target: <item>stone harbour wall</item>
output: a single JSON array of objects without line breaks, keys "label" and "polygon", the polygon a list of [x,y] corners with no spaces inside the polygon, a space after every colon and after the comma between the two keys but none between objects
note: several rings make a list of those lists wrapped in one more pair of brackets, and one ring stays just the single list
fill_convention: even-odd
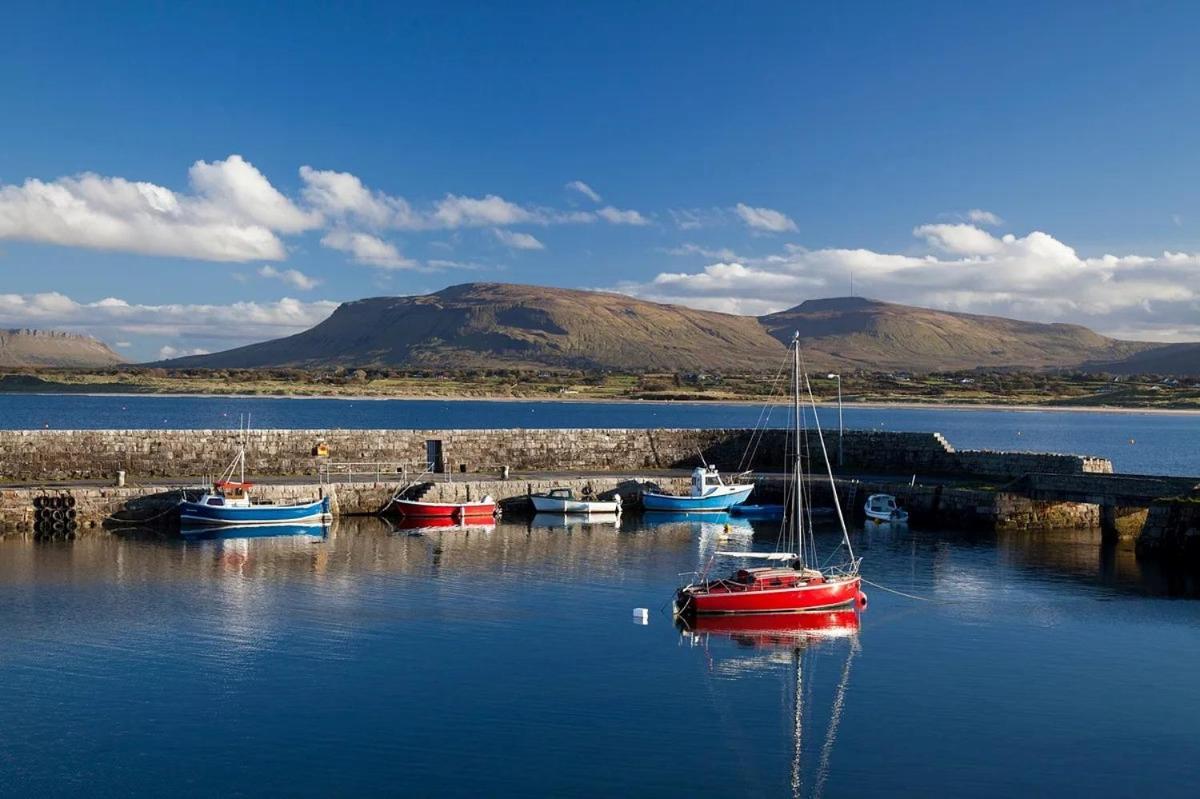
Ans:
[{"label": "stone harbour wall", "polygon": [[[255,475],[316,475],[321,462],[385,462],[415,466],[425,463],[431,451],[426,442],[438,442],[444,466],[448,471],[489,472],[506,465],[515,470],[635,471],[644,469],[691,468],[703,458],[728,472],[744,468],[768,471],[784,468],[786,440],[784,431],[649,429],[307,430],[251,430],[247,436],[247,471]],[[118,471],[125,471],[130,479],[201,478],[221,473],[236,452],[240,434],[235,430],[0,430],[0,480],[39,482],[113,479]],[[1008,480],[1033,471],[1069,474],[1110,473],[1113,466],[1106,459],[1064,454],[955,450],[940,434],[847,430],[840,441],[844,468],[861,472],[961,476]],[[838,432],[826,432],[826,445],[835,464],[839,453]],[[819,452],[819,439],[812,433],[806,445],[813,454]],[[313,453],[319,444],[327,446],[328,458],[318,458]]]},{"label": "stone harbour wall", "polygon": [[1182,557],[1195,561],[1200,561],[1200,489],[1185,497],[1156,501],[1151,505],[1141,532],[1137,539],[1136,550],[1139,555],[1147,554]]}]

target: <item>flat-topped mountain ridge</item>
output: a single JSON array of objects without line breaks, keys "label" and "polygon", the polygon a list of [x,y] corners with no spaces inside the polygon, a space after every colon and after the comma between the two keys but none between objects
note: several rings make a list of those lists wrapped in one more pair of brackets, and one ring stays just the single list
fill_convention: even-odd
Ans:
[{"label": "flat-topped mountain ridge", "polygon": [[0,367],[36,367],[91,368],[111,366],[124,363],[124,359],[102,342],[89,336],[54,330],[40,330],[25,328],[0,329]]},{"label": "flat-topped mountain ridge", "polygon": [[468,369],[513,367],[595,369],[623,372],[739,372],[778,369],[786,358],[786,344],[798,330],[803,340],[805,357],[812,368],[920,372],[982,368],[1036,369],[1079,368],[1087,364],[1113,364],[1169,346],[1108,338],[1080,325],[1027,322],[1000,317],[942,311],[851,297],[808,300],[786,310],[756,318],[643,300],[615,293],[496,283],[468,283],[425,295],[371,298],[342,303],[329,318],[303,333],[216,353],[168,360],[158,365],[193,368],[326,367],[378,367]]}]

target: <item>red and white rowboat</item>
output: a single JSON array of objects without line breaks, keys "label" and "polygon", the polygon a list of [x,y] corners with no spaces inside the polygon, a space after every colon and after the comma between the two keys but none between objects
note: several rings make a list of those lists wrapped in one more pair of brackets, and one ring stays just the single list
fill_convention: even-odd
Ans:
[{"label": "red and white rowboat", "polygon": [[389,510],[405,518],[417,518],[422,519],[437,518],[456,519],[479,518],[489,518],[494,516],[497,508],[495,500],[491,496],[486,496],[478,502],[454,503],[441,503],[396,499],[390,505]]}]

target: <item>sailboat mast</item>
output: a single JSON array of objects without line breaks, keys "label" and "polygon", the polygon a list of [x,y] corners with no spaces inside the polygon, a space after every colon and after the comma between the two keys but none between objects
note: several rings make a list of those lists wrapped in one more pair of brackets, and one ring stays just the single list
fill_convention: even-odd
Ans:
[{"label": "sailboat mast", "polygon": [[803,517],[803,493],[801,451],[802,453],[801,395],[799,349],[799,334],[796,330],[793,341],[793,375],[795,454],[794,473],[795,491],[794,514],[794,542],[802,565],[807,565],[807,559],[804,552]]}]

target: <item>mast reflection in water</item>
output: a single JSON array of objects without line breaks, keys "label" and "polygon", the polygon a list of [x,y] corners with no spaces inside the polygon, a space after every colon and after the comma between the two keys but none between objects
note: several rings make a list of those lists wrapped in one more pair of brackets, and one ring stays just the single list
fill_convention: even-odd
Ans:
[{"label": "mast reflection in water", "polygon": [[[790,784],[793,797],[822,797],[829,774],[830,763],[842,717],[853,661],[859,650],[860,615],[854,608],[775,615],[702,616],[689,620],[677,616],[676,623],[684,640],[704,651],[710,674],[722,678],[743,678],[759,673],[781,672],[785,677],[785,706],[791,709],[788,725],[792,740]],[[821,646],[830,650],[825,654],[841,656],[840,672],[827,705],[821,702],[823,692],[814,680],[815,660]],[[810,782],[806,783],[805,759],[806,731],[823,728],[815,769]],[[755,735],[771,734],[769,723],[760,725],[753,715],[734,712],[723,715],[723,723],[753,725]]]}]

